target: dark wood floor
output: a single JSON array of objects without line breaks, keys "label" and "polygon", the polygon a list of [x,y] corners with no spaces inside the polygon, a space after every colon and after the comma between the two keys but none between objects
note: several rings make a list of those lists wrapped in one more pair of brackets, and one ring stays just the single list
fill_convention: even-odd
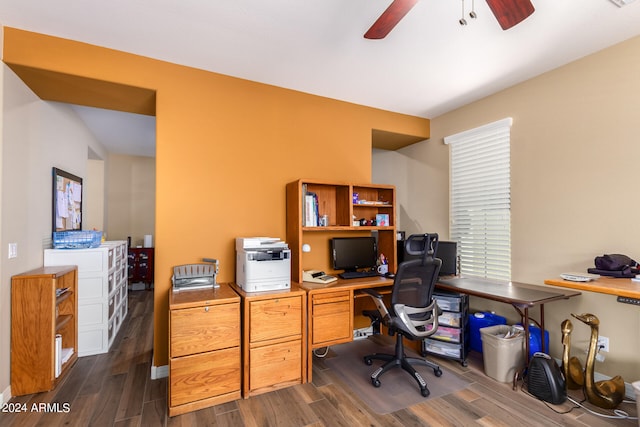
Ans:
[{"label": "dark wood floor", "polygon": [[[472,425],[493,426],[637,426],[637,421],[600,418],[578,407],[563,415],[555,411],[567,411],[571,407],[568,403],[551,408],[522,391],[513,391],[510,385],[497,383],[483,373],[481,359],[472,352],[467,368],[454,361],[438,360],[442,366],[467,379],[471,383],[467,388],[390,414],[378,415],[356,396],[319,360],[314,365],[314,382],[228,403],[172,418],[167,417],[167,379],[150,380],[153,334],[153,293],[145,290],[129,292],[129,313],[109,354],[79,358],[66,381],[50,392],[13,398],[10,403],[25,403],[26,413],[0,413],[1,426],[206,426],[274,426],[281,427],[316,426],[464,426]],[[62,411],[49,413],[30,410],[41,403],[53,409],[58,402]],[[635,403],[623,403],[620,407],[635,416]],[[70,410],[66,412],[64,404],[68,404]],[[415,386],[409,378],[408,386]]]}]

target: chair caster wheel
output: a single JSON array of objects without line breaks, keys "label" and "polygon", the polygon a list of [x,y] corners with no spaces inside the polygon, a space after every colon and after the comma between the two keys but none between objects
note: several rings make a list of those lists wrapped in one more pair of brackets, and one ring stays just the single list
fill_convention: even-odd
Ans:
[{"label": "chair caster wheel", "polygon": [[372,359],[367,357],[364,357],[364,363],[369,366],[372,365]]},{"label": "chair caster wheel", "polygon": [[424,397],[428,397],[430,395],[430,391],[426,388],[422,389],[421,390],[421,395]]},{"label": "chair caster wheel", "polygon": [[372,378],[372,380],[371,381],[373,386],[377,388],[381,386],[381,382],[377,379]]},{"label": "chair caster wheel", "polygon": [[442,376],[443,373],[441,369],[440,368],[436,368],[435,370],[434,368],[434,373],[436,377],[438,377]]}]

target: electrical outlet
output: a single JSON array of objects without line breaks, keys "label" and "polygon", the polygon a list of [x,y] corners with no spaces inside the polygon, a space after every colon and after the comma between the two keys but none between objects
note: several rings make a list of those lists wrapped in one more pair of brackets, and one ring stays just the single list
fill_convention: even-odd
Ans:
[{"label": "electrical outlet", "polygon": [[608,337],[600,336],[599,335],[597,343],[598,347],[601,351],[608,352],[609,352],[609,339]]}]

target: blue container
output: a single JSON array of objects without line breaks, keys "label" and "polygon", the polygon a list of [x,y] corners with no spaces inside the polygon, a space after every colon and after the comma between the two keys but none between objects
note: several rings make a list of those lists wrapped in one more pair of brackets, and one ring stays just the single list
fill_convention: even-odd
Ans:
[{"label": "blue container", "polygon": [[477,312],[479,313],[470,314],[469,317],[470,345],[470,349],[482,353],[483,351],[482,341],[480,331],[481,327],[482,328],[498,325],[504,325],[507,323],[506,318],[489,312]]},{"label": "blue container", "polygon": [[[533,324],[529,326],[529,358],[530,360],[534,353],[542,351],[541,329]],[[543,353],[549,354],[549,333],[546,329],[544,332],[545,340],[545,352]]]}]

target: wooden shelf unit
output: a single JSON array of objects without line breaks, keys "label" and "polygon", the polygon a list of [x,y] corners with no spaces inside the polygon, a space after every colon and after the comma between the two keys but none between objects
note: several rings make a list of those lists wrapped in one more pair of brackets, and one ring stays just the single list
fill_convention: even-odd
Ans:
[{"label": "wooden shelf unit", "polygon": [[[344,237],[378,234],[378,252],[384,254],[389,259],[389,272],[395,272],[397,263],[395,186],[390,185],[337,183],[315,180],[300,179],[286,185],[287,242],[291,250],[292,268],[292,281],[302,282],[302,269],[321,269],[328,273],[332,271],[328,257],[329,240],[334,237]],[[309,192],[317,194],[319,216],[328,215],[328,226],[307,226],[303,224],[305,196]],[[302,259],[302,245],[311,241],[320,245],[312,245],[312,251],[323,251],[324,264],[318,264],[316,255],[312,256],[317,263],[308,265]],[[372,225],[353,225],[353,219],[375,220],[377,214],[386,214],[389,218],[389,224],[384,226]],[[354,203],[354,193],[358,194],[359,203]]]},{"label": "wooden shelf unit", "polygon": [[[11,300],[11,393],[15,396],[37,393],[52,390],[68,373],[78,357],[77,295],[77,283],[78,275],[76,266],[60,266],[56,267],[43,267],[12,277]],[[71,357],[61,366],[61,372],[56,377],[56,346],[55,341],[58,334],[62,336],[62,349],[72,349]],[[56,290],[67,288],[60,296],[56,296]]]}]

